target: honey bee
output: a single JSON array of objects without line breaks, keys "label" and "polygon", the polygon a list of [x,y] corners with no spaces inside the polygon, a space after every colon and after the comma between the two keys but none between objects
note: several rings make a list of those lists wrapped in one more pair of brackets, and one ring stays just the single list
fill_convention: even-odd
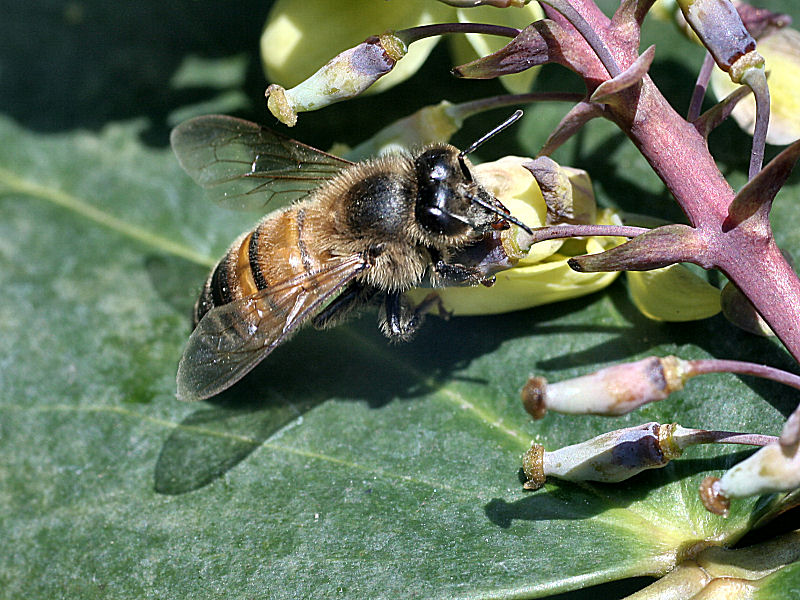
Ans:
[{"label": "honey bee", "polygon": [[530,231],[472,177],[466,154],[521,116],[520,110],[462,152],[448,144],[433,144],[413,153],[387,155],[356,164],[295,141],[250,122],[226,116],[201,116],[183,123],[173,130],[170,143],[182,167],[221,204],[240,209],[262,208],[273,200],[292,203],[264,217],[253,230],[236,239],[210,275],[194,308],[194,328],[179,364],[177,376],[178,398],[185,400],[206,399],[232,386],[309,319],[317,329],[336,325],[358,309],[373,304],[379,305],[381,331],[392,340],[409,340],[435,302],[433,296],[414,308],[403,293],[425,282],[433,286],[493,284],[494,279],[473,266],[451,260],[457,252],[512,223]]}]

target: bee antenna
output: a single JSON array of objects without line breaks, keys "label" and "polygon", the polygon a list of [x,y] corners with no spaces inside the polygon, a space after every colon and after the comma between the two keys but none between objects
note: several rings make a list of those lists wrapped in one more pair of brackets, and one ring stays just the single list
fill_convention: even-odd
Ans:
[{"label": "bee antenna", "polygon": [[[508,127],[520,118],[523,114],[522,110],[518,109],[497,126],[474,142],[467,148],[458,154],[458,160],[465,177],[471,181],[472,177],[464,161],[464,157],[475,150],[484,143]],[[500,216],[505,220],[515,224],[529,234],[533,235],[532,230],[526,225],[508,213],[488,203],[476,196],[472,196],[471,200],[482,207]]]},{"label": "bee antenna", "polygon": [[532,231],[529,227],[509,213],[483,200],[477,196],[472,195],[470,199],[477,204],[486,209],[500,216],[505,220],[510,222],[518,226],[530,235],[534,235]]},{"label": "bee antenna", "polygon": [[459,153],[459,160],[461,161],[465,155],[473,152],[484,143],[505,129],[519,119],[523,114],[523,110],[519,109],[516,111],[500,124],[474,142],[467,148]]}]

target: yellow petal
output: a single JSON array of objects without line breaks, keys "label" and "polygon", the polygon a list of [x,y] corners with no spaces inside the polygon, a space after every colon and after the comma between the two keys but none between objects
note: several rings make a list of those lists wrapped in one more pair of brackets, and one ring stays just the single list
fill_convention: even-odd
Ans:
[{"label": "yellow petal", "polygon": [[[770,94],[770,120],[767,137],[767,143],[778,145],[788,144],[800,138],[800,98],[797,92],[800,87],[800,32],[790,28],[784,28],[758,40],[757,50],[765,60]],[[752,94],[739,102],[733,111],[732,115],[741,128],[752,136],[755,122],[755,105]],[[731,82],[727,74],[715,67],[711,80],[711,88],[717,98],[722,99],[738,87]]]},{"label": "yellow petal", "polygon": [[[530,227],[539,227],[546,224],[547,208],[541,191],[535,179],[530,172],[521,165],[531,161],[529,157],[507,156],[495,161],[481,164],[473,167],[475,177],[487,191],[499,199],[514,216]],[[527,263],[537,263],[556,252],[563,244],[563,240],[550,240],[533,246],[527,256],[523,261]]]},{"label": "yellow petal", "polygon": [[[326,0],[278,0],[271,9],[261,40],[261,54],[268,80],[287,88],[292,87],[310,76],[337,54],[364,41],[368,36],[380,34],[387,30],[394,30],[455,19],[455,9],[431,0],[403,0],[399,3],[370,0],[340,0],[333,2]],[[392,71],[370,88],[370,92],[386,89],[411,76],[419,68],[440,38],[424,38],[410,45],[408,53]]]},{"label": "yellow petal", "polygon": [[664,268],[647,271],[632,271],[627,273],[627,277],[630,295],[633,302],[642,314],[651,319],[674,322],[692,321],[711,317],[720,312],[720,291],[682,265],[676,264]]},{"label": "yellow petal", "polygon": [[[619,273],[576,273],[567,264],[567,256],[559,260],[549,261],[529,266],[512,268],[497,275],[497,281],[493,287],[447,288],[437,289],[446,309],[456,315],[469,315],[498,314],[532,307],[582,296],[599,290],[607,286],[617,277]],[[413,300],[419,302],[431,291],[417,288],[410,293]]]},{"label": "yellow petal", "polygon": [[464,118],[452,116],[450,112],[453,104],[446,100],[442,100],[439,104],[426,106],[413,113],[386,126],[371,137],[346,153],[345,158],[355,161],[364,160],[371,157],[383,154],[401,152],[408,149],[441,142],[448,142],[453,134],[460,129]]},{"label": "yellow petal", "polygon": [[648,16],[652,15],[653,16],[660,21],[669,22],[674,21],[676,11],[679,10],[675,1],[676,0],[656,0],[648,13]]}]

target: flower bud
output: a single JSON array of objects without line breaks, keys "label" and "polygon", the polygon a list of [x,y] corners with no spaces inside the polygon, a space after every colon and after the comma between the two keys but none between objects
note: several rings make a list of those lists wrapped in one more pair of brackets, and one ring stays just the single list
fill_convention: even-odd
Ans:
[{"label": "flower bud", "polygon": [[713,56],[717,64],[723,71],[730,72],[732,80],[738,83],[741,73],[745,69],[759,64],[763,68],[764,61],[755,51],[756,43],[745,27],[733,3],[728,0],[678,0],[678,4],[686,20],[703,44]]},{"label": "flower bud", "polygon": [[[543,18],[544,14],[540,5],[536,2],[529,2],[526,6],[508,10],[499,11],[492,7],[462,8],[456,11],[457,21],[463,23],[476,22],[482,22],[523,29],[533,22]],[[508,43],[507,39],[497,36],[493,36],[474,33],[469,33],[463,36],[450,36],[449,43],[454,64],[467,63],[500,50]],[[509,92],[517,94],[529,91],[539,72],[540,68],[534,67],[519,73],[500,76],[499,81]]]},{"label": "flower bud", "polygon": [[522,390],[522,402],[527,412],[535,419],[543,418],[547,410],[570,414],[593,414],[611,416],[626,414],[645,404],[665,399],[673,392],[682,389],[687,377],[687,363],[673,356],[661,357],[650,357],[639,361],[612,366],[587,375],[551,384],[541,377],[531,377]]},{"label": "flower bud", "polygon": [[781,445],[786,446],[791,446],[800,442],[800,405],[797,407],[788,418],[784,424],[780,438]]},{"label": "flower bud", "polygon": [[540,444],[533,444],[523,457],[523,471],[528,480],[524,485],[524,489],[537,489],[544,484],[546,477],[550,476],[569,481],[593,481],[614,483],[625,480],[645,470],[662,467],[681,453],[669,441],[670,426],[652,422],[638,426],[621,429],[603,434],[584,442],[548,452]]},{"label": "flower bud", "polygon": [[[677,424],[661,424],[653,422],[637,426],[608,432],[584,442],[549,452],[534,442],[523,457],[523,471],[527,479],[524,489],[537,489],[543,485],[548,475],[570,481],[620,482],[645,470],[663,467],[671,460],[680,456],[687,447],[699,444],[726,443],[764,446],[761,451],[777,445],[777,437],[685,428]],[[709,485],[701,491],[701,495],[712,503],[719,497],[720,484],[712,484],[709,477]],[[796,471],[792,480],[797,488],[800,476]],[[793,468],[797,469],[798,460],[795,454]],[[733,480],[746,479],[739,476],[734,476]],[[779,466],[784,471],[789,470],[783,465]]]},{"label": "flower bud", "polygon": [[[800,137],[800,103],[797,98],[797,90],[800,83],[800,32],[790,28],[773,30],[758,41],[759,52],[765,58],[769,77],[770,107],[770,120],[767,132],[767,143],[777,145],[788,144]],[[732,111],[732,116],[740,127],[752,135],[755,127],[756,117],[755,100],[751,97],[746,97],[739,102]],[[714,70],[711,79],[711,88],[717,98],[722,99],[738,87],[721,72]]]},{"label": "flower bud", "polygon": [[[272,5],[261,39],[261,53],[267,79],[286,88],[293,87],[309,77],[333,55],[378,32],[451,21],[454,17],[455,9],[429,0],[404,0],[400,2],[377,2],[370,0],[276,0]],[[419,40],[410,46],[407,56],[389,73],[368,89],[370,93],[384,90],[408,78],[419,69],[440,39],[436,37]]]},{"label": "flower bud", "polygon": [[785,446],[775,442],[765,446],[749,457],[728,470],[721,478],[711,477],[705,478],[700,487],[700,497],[705,507],[711,512],[724,516],[728,516],[730,499],[754,496],[769,493],[790,491],[800,487],[800,442]]},{"label": "flower bud", "polygon": [[297,119],[297,113],[317,109],[359,95],[381,77],[391,71],[397,61],[407,53],[406,45],[390,31],[381,35],[368,38],[364,42],[337,55],[310,77],[288,91],[276,84],[269,85],[266,92],[268,108],[280,121],[289,126],[295,126]]}]

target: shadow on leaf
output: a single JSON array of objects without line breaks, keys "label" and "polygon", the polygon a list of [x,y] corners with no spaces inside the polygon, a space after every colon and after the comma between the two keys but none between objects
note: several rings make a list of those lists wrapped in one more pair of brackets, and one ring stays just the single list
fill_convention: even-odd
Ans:
[{"label": "shadow on leaf", "polygon": [[[212,2],[128,3],[124,6],[89,0],[84,2],[47,3],[43,2],[15,3],[4,7],[0,36],[4,41],[7,58],[0,87],[0,109],[27,127],[39,131],[58,131],[81,128],[99,129],[109,121],[127,120],[147,115],[151,126],[145,137],[151,144],[167,144],[171,112],[189,105],[208,103],[225,108],[225,94],[243,88],[248,99],[262,96],[264,84],[260,64],[254,54],[269,7],[267,3],[249,0],[221,10],[219,4]],[[205,79],[191,85],[181,85],[176,76],[186,64],[187,57],[195,57],[223,72],[214,78],[215,69],[206,69]],[[233,64],[232,58],[243,55],[248,58],[241,74]],[[52,73],[59,73],[58,86],[52,83]]]},{"label": "shadow on leaf", "polygon": [[378,408],[395,399],[410,399],[430,392],[451,379],[466,380],[481,386],[488,383],[479,377],[458,377],[452,372],[467,365],[473,358],[492,352],[498,344],[518,333],[514,318],[492,319],[494,335],[486,336],[487,319],[455,319],[447,323],[432,317],[413,343],[391,346],[378,332],[373,311],[337,329],[321,331],[306,327],[287,343],[280,346],[251,373],[232,387],[209,401],[216,407],[194,411],[175,428],[162,447],[155,471],[155,491],[165,494],[181,494],[198,489],[214,481],[243,460],[269,438],[313,408],[332,398],[366,402],[371,408]]},{"label": "shadow on leaf", "polygon": [[203,487],[223,475],[253,452],[270,436],[313,406],[313,402],[301,407],[294,404],[272,403],[265,405],[243,405],[234,398],[231,393],[224,393],[215,408],[204,408],[189,415],[174,429],[162,448],[155,469],[155,491],[162,494],[175,495],[186,493]]},{"label": "shadow on leaf", "polygon": [[[494,498],[484,506],[484,512],[491,522],[501,528],[506,529],[512,526],[514,520],[535,521],[586,519],[594,517],[610,508],[625,507],[634,502],[640,501],[659,487],[677,482],[689,477],[714,471],[724,471],[752,454],[753,450],[729,453],[711,458],[676,459],[663,469],[654,469],[643,472],[629,479],[615,484],[590,482],[579,485],[553,479],[546,487],[531,493],[520,500],[509,502],[501,498]],[[613,497],[613,506],[605,499]]]}]

